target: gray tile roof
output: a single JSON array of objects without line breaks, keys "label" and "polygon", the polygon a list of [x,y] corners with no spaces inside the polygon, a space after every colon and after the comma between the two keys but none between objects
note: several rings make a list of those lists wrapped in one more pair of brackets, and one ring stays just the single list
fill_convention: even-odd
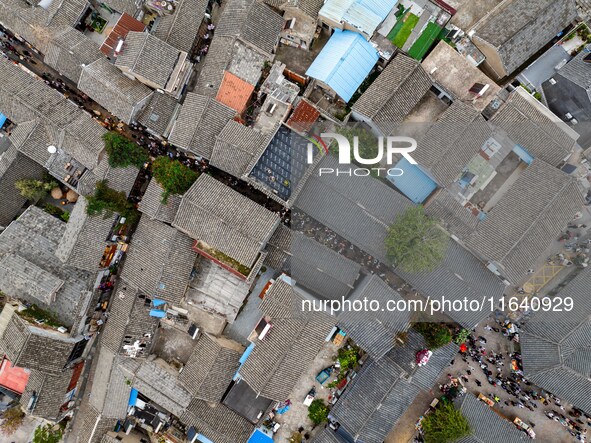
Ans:
[{"label": "gray tile roof", "polygon": [[190,92],[186,96],[179,114],[171,131],[169,138],[169,142],[176,146],[209,159],[212,157],[213,148],[217,137],[228,123],[235,115],[235,111],[212,98]]},{"label": "gray tile roof", "polygon": [[204,59],[194,91],[195,93],[212,97],[216,96],[219,88],[223,79],[223,74],[233,58],[233,53],[238,44],[233,37],[222,37],[216,33],[216,36],[212,40],[207,54]]},{"label": "gray tile roof", "polygon": [[421,100],[433,83],[419,62],[399,53],[355,103],[352,108],[353,112],[358,113],[373,121],[384,135],[390,135],[398,122],[399,124]]},{"label": "gray tile roof", "polygon": [[348,296],[360,272],[361,266],[320,243],[298,232],[291,232],[287,227],[280,225],[277,230],[279,235],[274,234],[267,245],[267,250],[272,251],[275,256],[282,254],[283,260],[276,269],[288,272],[298,285],[301,285],[314,292],[322,298],[335,299]]},{"label": "gray tile roof", "polygon": [[416,353],[425,347],[424,341],[418,333],[409,330],[407,342],[393,349],[379,360],[368,359],[350,386],[332,409],[331,414],[351,437],[365,443],[382,443],[396,423],[412,403],[420,391],[431,389],[442,370],[449,364],[459,347],[453,344],[434,350],[430,361],[424,367],[415,367],[414,362]]},{"label": "gray tile roof", "polygon": [[[350,338],[373,358],[378,359],[388,352],[395,344],[396,335],[408,329],[410,321],[410,314],[404,311],[388,312],[380,312],[344,310],[337,317],[339,327],[344,330]],[[371,302],[375,300],[383,307],[391,300],[395,302],[403,299],[400,295],[386,284],[380,277],[374,275],[365,277],[348,299],[352,302],[358,300]]]},{"label": "gray tile roof", "polygon": [[581,208],[582,199],[575,178],[535,158],[533,163],[527,167],[495,207],[490,210],[485,220],[480,223],[474,234],[467,238],[466,245],[487,259],[495,261],[503,266],[508,277],[516,283],[522,280],[527,274],[527,270],[533,267],[538,258],[542,256],[554,239]]},{"label": "gray tile roof", "polygon": [[265,262],[265,265],[276,270],[281,270],[283,267],[290,254],[293,231],[288,227],[282,224],[280,224],[275,231],[267,243]]},{"label": "gray tile roof", "polygon": [[2,211],[0,211],[0,226],[7,226],[19,212],[24,205],[26,201],[15,188],[16,181],[22,179],[42,179],[44,169],[37,163],[17,151],[16,147],[11,145],[3,154],[0,154],[0,195],[2,195]]},{"label": "gray tile roof", "polygon": [[[383,183],[370,177],[355,177],[328,175],[318,176],[315,172],[308,180],[294,205],[355,245],[383,262],[387,263],[384,242],[388,226],[411,205],[410,201]],[[478,259],[454,242],[451,242],[445,257],[439,268],[429,273],[407,274],[397,271],[404,278],[424,295],[438,298],[454,296],[481,299],[483,293],[497,298],[504,292],[504,287],[498,278],[484,267]],[[456,321],[471,328],[486,316],[486,312],[462,312],[454,311],[451,315]],[[320,162],[319,167],[337,167],[336,159],[328,155]]]},{"label": "gray tile roof", "polygon": [[190,52],[196,37],[208,5],[208,0],[182,0],[176,3],[175,13],[161,17],[157,21],[154,33],[155,36],[181,51]]},{"label": "gray tile roof", "polygon": [[194,398],[213,403],[219,403],[231,382],[239,366],[239,360],[242,354],[236,347],[226,347],[222,341],[204,333],[199,339],[188,362],[184,367],[179,379]]},{"label": "gray tile roof", "polygon": [[73,370],[67,370],[61,373],[49,374],[33,370],[31,371],[33,383],[29,382],[21,399],[21,406],[25,408],[29,405],[23,401],[30,397],[34,391],[37,396],[37,400],[31,414],[52,420],[55,420],[62,416],[60,409],[64,402],[65,395],[72,375]]},{"label": "gray tile roof", "polygon": [[588,91],[591,89],[591,77],[589,74],[590,69],[589,64],[582,60],[589,54],[585,51],[582,51],[572,59],[558,71],[558,74],[584,89]]},{"label": "gray tile roof", "polygon": [[171,125],[173,117],[177,111],[177,107],[181,107],[179,103],[175,98],[167,94],[159,94],[153,94],[147,106],[138,114],[137,121],[158,136],[164,136],[168,135],[169,126]]},{"label": "gray tile roof", "polygon": [[440,185],[445,187],[450,185],[460,175],[472,158],[478,154],[486,141],[492,135],[492,130],[479,112],[471,106],[456,100],[439,118],[435,124],[429,129],[419,142],[417,148],[412,154],[420,166],[428,170]]},{"label": "gray tile roof", "polygon": [[191,394],[180,383],[178,379],[178,375],[163,367],[167,363],[156,361],[144,361],[136,372],[132,386],[157,404],[178,417],[182,416],[185,410],[191,401]]},{"label": "gray tile roof", "polygon": [[104,252],[111,229],[114,223],[114,215],[108,216],[98,215],[90,216],[85,212],[88,205],[87,200],[82,196],[80,196],[70,215],[64,234],[54,254],[63,262],[75,267],[92,272],[97,271]]},{"label": "gray tile roof", "polygon": [[256,393],[272,400],[281,401],[287,399],[301,376],[320,350],[327,336],[334,324],[334,320],[323,314],[306,312],[301,310],[302,299],[288,283],[281,279],[277,279],[269,289],[260,307],[264,314],[269,317],[273,326],[264,339],[256,342],[254,349],[240,369],[240,375]]},{"label": "gray tile roof", "polygon": [[156,84],[161,88],[165,87],[171,75],[175,68],[180,55],[180,51],[167,43],[148,33],[130,31],[125,38],[125,43],[123,49],[116,58],[114,65],[120,68],[129,70],[133,74],[138,75]]},{"label": "gray tile roof", "polygon": [[151,96],[154,92],[146,86],[125,76],[122,72],[113,65],[106,58],[102,58],[84,67],[78,85],[78,89],[87,95],[120,119],[127,123],[131,122],[135,116],[148,101]]},{"label": "gray tile roof", "polygon": [[279,216],[257,204],[208,175],[202,174],[184,195],[174,221],[173,225],[193,238],[202,241],[247,266],[252,266],[266,242],[272,234],[279,222]]},{"label": "gray tile roof", "polygon": [[521,431],[509,421],[505,419],[483,402],[473,395],[469,393],[460,399],[460,409],[462,414],[469,422],[471,429],[471,439],[470,441],[484,443],[491,441],[491,436],[494,436],[495,441],[501,441],[511,443],[515,443],[530,440],[525,432]]},{"label": "gray tile roof", "polygon": [[166,223],[172,223],[177,212],[181,201],[181,196],[174,194],[169,196],[166,205],[162,201],[162,194],[164,193],[164,189],[159,185],[155,179],[151,179],[147,188],[139,204],[138,209],[144,214],[151,219],[157,220]]},{"label": "gray tile roof", "polygon": [[250,44],[262,51],[269,54],[273,52],[278,41],[279,35],[284,25],[284,21],[282,17],[267,6],[255,0],[230,0],[226,5],[216,30],[216,37],[237,37]]},{"label": "gray tile roof", "polygon": [[67,27],[50,41],[44,59],[45,63],[75,83],[79,81],[82,71],[82,65],[87,65],[103,57],[104,57],[96,43],[76,29]]},{"label": "gray tile roof", "polygon": [[275,131],[273,131],[269,134],[265,134],[256,129],[244,125],[234,120],[230,120],[216,138],[210,163],[236,177],[240,177],[250,171],[251,166],[260,156],[270,141]]},{"label": "gray tile roof", "polygon": [[[91,294],[90,290],[94,281],[94,276],[87,272],[63,264],[55,257],[54,252],[66,229],[66,224],[37,207],[31,206],[16,220],[11,223],[0,235],[0,258],[5,265],[15,267],[20,264],[29,263],[29,268],[43,271],[45,275],[51,275],[63,283],[58,289],[55,296],[55,300],[48,304],[44,303],[32,293],[34,287],[30,286],[30,277],[23,276],[24,281],[29,288],[25,292],[20,285],[12,284],[10,279],[0,279],[0,290],[9,295],[21,298],[31,303],[36,303],[41,307],[55,312],[60,320],[67,326],[74,324],[79,317],[82,307],[86,305]],[[13,257],[18,256],[18,261],[13,259],[7,260],[1,258],[8,254]]]},{"label": "gray tile roof", "polygon": [[329,427],[325,427],[322,431],[313,438],[312,443],[348,443],[345,439],[338,434],[331,430]]},{"label": "gray tile roof", "polygon": [[86,113],[60,93],[52,89],[39,79],[35,79],[3,58],[0,62],[0,74],[9,80],[0,85],[0,111],[15,123],[24,127],[15,129],[11,138],[17,149],[44,166],[50,156],[46,148],[49,142],[66,151],[86,167],[91,169],[97,166],[104,151],[104,144],[101,138],[106,131]]},{"label": "gray tile roof", "polygon": [[62,374],[77,340],[67,334],[63,334],[56,331],[33,326],[18,315],[13,306],[6,305],[2,313],[2,318],[6,325],[0,338],[1,347],[14,365],[48,374]]},{"label": "gray tile roof", "polygon": [[591,334],[591,323],[589,316],[591,305],[588,295],[588,289],[591,282],[591,270],[587,268],[558,293],[558,298],[572,297],[574,309],[570,311],[554,312],[536,312],[525,324],[520,334],[521,348],[524,371],[529,380],[544,389],[570,402],[587,413],[591,413],[591,401],[586,393],[591,389],[589,378],[591,373],[591,363],[588,352],[588,345]]},{"label": "gray tile roof", "polygon": [[47,24],[53,27],[64,26],[74,26],[90,4],[87,0],[61,0],[63,1],[53,2],[48,8],[48,10],[50,17]]},{"label": "gray tile roof", "polygon": [[181,422],[188,426],[194,426],[202,434],[209,439],[218,443],[237,443],[246,442],[255,428],[252,424],[225,406],[220,404],[212,404],[194,398],[185,412],[180,418]]},{"label": "gray tile roof", "polygon": [[127,197],[132,189],[138,176],[139,170],[136,166],[129,166],[122,168],[116,168],[109,166],[108,157],[105,155],[96,168],[91,171],[87,171],[83,174],[78,183],[77,188],[80,193],[84,195],[94,194],[97,181],[106,180],[109,187],[117,191],[125,193]]},{"label": "gray tile roof", "polygon": [[479,222],[478,218],[472,215],[454,196],[450,190],[441,188],[438,192],[428,203],[425,210],[428,215],[438,220],[441,226],[461,239],[465,238],[471,234],[476,228]]},{"label": "gray tile roof", "polygon": [[102,347],[108,349],[114,353],[119,353],[123,339],[125,335],[127,325],[130,319],[130,315],[137,297],[139,291],[123,280],[120,280],[112,297],[109,312],[109,316],[101,334],[100,342]]},{"label": "gray tile roof", "polygon": [[473,37],[478,45],[478,39],[482,39],[498,51],[507,73],[511,73],[526,61],[568,25],[577,15],[575,0],[556,1],[550,0],[505,0],[475,25],[473,29]]},{"label": "gray tile roof", "polygon": [[172,303],[179,303],[184,295],[197,254],[192,249],[193,240],[184,234],[161,222],[142,216],[139,224],[133,236],[121,275],[124,280],[153,297],[162,299]]},{"label": "gray tile roof", "polygon": [[[556,167],[573,151],[578,135],[572,134],[572,130],[557,117],[520,87],[510,95],[507,102],[494,116],[491,121],[497,127],[503,130],[514,142],[527,150],[532,155]],[[540,138],[544,138],[544,143],[540,143]]]}]

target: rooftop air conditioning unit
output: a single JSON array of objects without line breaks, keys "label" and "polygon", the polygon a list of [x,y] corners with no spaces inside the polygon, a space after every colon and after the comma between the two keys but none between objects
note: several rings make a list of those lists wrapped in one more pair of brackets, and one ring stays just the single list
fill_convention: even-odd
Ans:
[{"label": "rooftop air conditioning unit", "polygon": [[555,79],[554,78],[550,78],[549,81],[549,82],[551,85],[555,85],[557,83]]}]

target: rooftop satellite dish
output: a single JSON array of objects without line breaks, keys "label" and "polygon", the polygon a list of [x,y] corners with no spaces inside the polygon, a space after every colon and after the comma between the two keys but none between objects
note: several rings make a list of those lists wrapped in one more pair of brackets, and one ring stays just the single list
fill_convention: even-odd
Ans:
[{"label": "rooftop satellite dish", "polygon": [[56,146],[52,145],[49,145],[47,149],[50,154],[53,154],[57,152],[57,150]]}]

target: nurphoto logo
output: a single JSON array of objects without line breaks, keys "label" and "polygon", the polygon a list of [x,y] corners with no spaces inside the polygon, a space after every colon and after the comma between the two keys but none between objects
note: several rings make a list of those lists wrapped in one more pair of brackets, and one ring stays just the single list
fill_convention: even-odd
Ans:
[{"label": "nurphoto logo", "polygon": [[364,158],[360,155],[359,148],[359,138],[354,135],[352,148],[348,138],[341,134],[335,133],[322,133],[319,138],[309,138],[307,157],[308,164],[312,164],[314,160],[314,152],[315,148],[321,151],[328,153],[328,148],[325,139],[332,139],[336,140],[338,148],[338,160],[340,165],[351,165],[353,159],[357,164],[364,165],[381,165],[385,154],[387,167],[379,167],[365,168],[361,167],[337,168],[319,168],[319,175],[327,175],[332,174],[336,175],[365,176],[372,174],[380,176],[384,174],[391,177],[395,177],[403,175],[404,171],[396,167],[390,167],[395,162],[395,154],[400,154],[411,164],[416,165],[417,163],[410,154],[417,148],[417,144],[416,140],[410,137],[402,136],[392,136],[384,137],[380,136],[377,140],[377,152],[375,158]]}]

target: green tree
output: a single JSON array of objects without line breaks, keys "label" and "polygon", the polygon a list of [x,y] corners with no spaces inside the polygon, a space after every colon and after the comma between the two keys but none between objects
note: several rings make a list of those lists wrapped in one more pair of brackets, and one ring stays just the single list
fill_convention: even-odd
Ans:
[{"label": "green tree", "polygon": [[436,268],[443,259],[449,242],[448,236],[436,225],[436,221],[426,215],[422,205],[410,206],[405,212],[397,216],[395,222],[389,227],[385,242],[387,256],[392,265],[406,272],[415,273],[423,271],[430,271]]},{"label": "green tree", "polygon": [[120,134],[113,132],[109,132],[103,135],[103,139],[105,143],[105,148],[107,152],[109,164],[113,167],[127,167],[133,165],[140,168],[147,162],[149,158],[145,150],[140,146]]},{"label": "green tree", "polygon": [[423,335],[427,344],[431,350],[444,346],[452,341],[451,331],[447,325],[433,322],[419,322],[414,324],[413,325],[414,329]]},{"label": "green tree", "polygon": [[308,415],[311,421],[316,425],[320,424],[327,421],[329,412],[329,409],[322,399],[318,399],[313,400],[308,409]]},{"label": "green tree", "polygon": [[421,423],[424,434],[424,439],[425,443],[451,443],[469,435],[471,431],[469,423],[459,410],[455,409],[453,403],[449,402],[441,402],[435,411],[425,416]]},{"label": "green tree", "polygon": [[97,182],[94,195],[87,196],[88,205],[86,210],[87,214],[92,215],[103,214],[107,216],[111,213],[116,212],[127,218],[129,224],[134,224],[140,216],[132,203],[128,201],[124,192],[117,191],[109,187],[105,180]]},{"label": "green tree", "polygon": [[462,328],[456,335],[453,339],[454,343],[461,345],[461,344],[466,342],[470,333],[469,329]]},{"label": "green tree", "polygon": [[349,369],[353,369],[357,365],[358,361],[358,350],[353,347],[348,348],[343,348],[339,349],[338,354],[338,358],[341,370],[341,373]]},{"label": "green tree", "polygon": [[153,162],[152,167],[153,175],[157,182],[161,185],[164,190],[162,197],[163,203],[166,203],[168,198],[171,194],[183,194],[188,190],[198,177],[198,173],[190,169],[179,161],[171,159],[167,157],[159,157]]},{"label": "green tree", "polygon": [[36,202],[46,196],[50,190],[59,185],[55,180],[47,178],[43,180],[35,179],[20,179],[15,182],[15,186],[21,196],[31,201]]},{"label": "green tree", "polygon": [[47,425],[37,427],[34,432],[33,443],[57,443],[61,441],[62,437],[62,430],[58,428],[56,430],[51,424],[45,424]]},{"label": "green tree", "polygon": [[7,409],[3,414],[1,418],[2,422],[0,425],[2,432],[6,435],[10,435],[14,433],[22,424],[24,419],[25,414],[19,406],[14,406],[14,407]]}]

